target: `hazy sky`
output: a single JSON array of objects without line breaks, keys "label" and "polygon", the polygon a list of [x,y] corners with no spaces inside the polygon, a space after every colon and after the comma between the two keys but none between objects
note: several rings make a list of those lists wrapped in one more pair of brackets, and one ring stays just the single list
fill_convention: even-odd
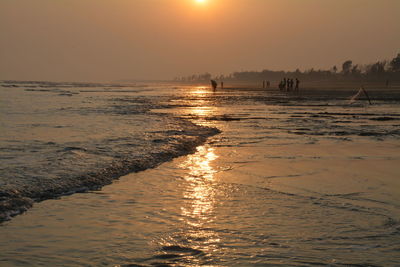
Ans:
[{"label": "hazy sky", "polygon": [[108,81],[122,79],[165,79],[207,71],[213,74],[226,74],[239,70],[286,69],[329,68],[351,58],[356,63],[369,63],[382,59],[390,59],[400,53],[400,0],[206,0],[202,5],[194,0],[0,0],[0,79],[78,81]]}]

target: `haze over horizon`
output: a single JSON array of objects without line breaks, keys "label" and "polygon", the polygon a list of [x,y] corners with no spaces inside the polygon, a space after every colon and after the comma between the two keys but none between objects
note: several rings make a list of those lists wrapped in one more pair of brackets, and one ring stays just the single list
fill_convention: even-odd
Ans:
[{"label": "haze over horizon", "polygon": [[343,61],[350,59],[356,63],[367,64],[378,60],[391,59],[400,52],[400,0],[305,0],[301,1],[285,0],[207,0],[204,4],[193,0],[57,0],[1,0],[0,5],[0,79],[21,80],[88,81],[106,81],[128,79],[166,79],[198,73],[228,74],[234,71],[271,69],[276,70],[288,70],[316,68],[328,69],[335,65],[339,67]]}]

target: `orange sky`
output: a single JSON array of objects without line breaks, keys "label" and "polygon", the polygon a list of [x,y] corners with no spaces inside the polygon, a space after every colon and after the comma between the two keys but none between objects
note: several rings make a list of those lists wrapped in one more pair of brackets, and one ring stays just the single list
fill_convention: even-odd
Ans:
[{"label": "orange sky", "polygon": [[107,81],[123,79],[165,79],[207,71],[217,75],[241,70],[286,69],[329,68],[335,64],[339,66],[345,60],[350,59],[358,63],[369,63],[382,59],[390,59],[400,53],[400,0],[208,0],[204,5],[192,0],[0,0],[0,79],[79,81]]}]

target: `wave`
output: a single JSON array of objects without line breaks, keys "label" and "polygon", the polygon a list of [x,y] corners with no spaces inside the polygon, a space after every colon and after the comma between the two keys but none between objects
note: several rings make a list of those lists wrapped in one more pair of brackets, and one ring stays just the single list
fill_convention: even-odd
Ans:
[{"label": "wave", "polygon": [[[152,147],[142,153],[122,156],[119,160],[114,160],[109,166],[76,175],[72,175],[50,179],[46,176],[38,177],[29,183],[23,184],[18,183],[11,186],[2,187],[0,190],[0,221],[5,221],[16,215],[25,211],[32,206],[34,202],[58,197],[78,192],[84,192],[90,190],[97,190],[106,185],[110,184],[114,180],[129,173],[142,171],[149,168],[153,168],[164,162],[172,160],[174,158],[194,152],[196,147],[205,142],[208,137],[220,133],[216,128],[201,127],[193,124],[188,132],[175,133],[174,137],[169,137],[167,141],[160,142],[160,139],[155,139],[153,143],[158,145]],[[73,147],[66,147],[61,152],[85,152],[85,148]]]},{"label": "wave", "polygon": [[[160,107],[160,98],[140,95],[141,90],[135,91],[136,86],[126,87],[128,94],[121,97],[121,85],[66,83],[36,82],[17,82],[7,81],[2,83],[17,88],[13,90],[6,90],[1,93],[10,103],[0,111],[11,114],[4,122],[4,130],[0,142],[0,214],[0,222],[6,220],[29,209],[34,202],[79,192],[98,189],[127,174],[153,168],[162,163],[183,155],[194,152],[196,147],[206,141],[208,137],[219,133],[218,129],[200,126],[172,115],[150,113],[150,110]],[[49,94],[47,89],[25,90],[26,86],[49,87],[89,87],[99,93],[77,94],[67,100],[58,94]],[[113,87],[109,94],[102,93],[105,86]],[[49,89],[58,92],[64,91],[57,89]],[[35,90],[35,95],[30,94]]]}]

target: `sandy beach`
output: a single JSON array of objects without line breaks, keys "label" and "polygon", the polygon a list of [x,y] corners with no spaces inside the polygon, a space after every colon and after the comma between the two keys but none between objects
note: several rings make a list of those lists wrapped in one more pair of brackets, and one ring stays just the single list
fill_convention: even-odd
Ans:
[{"label": "sandy beach", "polygon": [[[179,123],[179,132],[167,141],[173,143],[179,135],[186,136],[189,132],[217,128],[220,133],[202,141],[193,154],[179,157],[146,171],[129,174],[100,190],[37,203],[27,212],[0,226],[1,265],[10,266],[62,265],[75,266],[308,266],[312,265],[347,266],[395,266],[399,264],[400,204],[399,192],[400,134],[399,90],[366,87],[373,101],[372,106],[363,98],[350,105],[348,100],[357,92],[357,88],[306,88],[298,94],[280,92],[276,89],[264,90],[250,86],[233,86],[214,92],[206,86],[176,85],[153,85],[149,91],[131,93],[126,87],[119,99],[132,94],[154,99],[145,116],[167,118],[158,124],[161,136],[171,131],[164,125],[173,125],[175,132],[178,121],[188,121],[188,125]],[[144,148],[140,153],[150,153]],[[180,150],[183,155],[190,150]],[[198,125],[196,130],[189,128]]]}]

